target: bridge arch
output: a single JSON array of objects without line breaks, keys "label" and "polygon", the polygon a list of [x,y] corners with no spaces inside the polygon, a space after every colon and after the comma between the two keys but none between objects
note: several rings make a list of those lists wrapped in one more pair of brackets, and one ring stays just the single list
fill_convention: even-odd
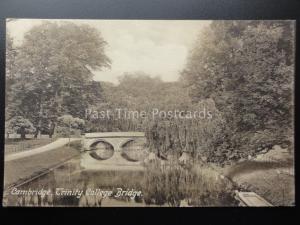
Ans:
[{"label": "bridge arch", "polygon": [[[122,154],[122,157],[129,161],[133,162],[137,162],[142,161],[144,160],[147,154],[147,151],[144,145],[146,144],[146,140],[143,138],[144,139],[138,138],[130,138],[122,143],[120,146]],[[135,148],[138,147],[137,149]]]},{"label": "bridge arch", "polygon": [[[81,156],[81,166],[86,169],[107,170],[144,170],[144,168],[141,164],[142,160],[135,160],[140,157],[134,157],[149,151],[144,151],[143,144],[145,140],[145,134],[142,132],[101,132],[99,133],[86,133],[83,139],[84,152]],[[108,146],[112,153],[112,157],[106,159],[97,153],[98,144]],[[130,159],[124,157],[123,153],[129,155]],[[139,142],[137,143],[127,144],[135,141]],[[138,151],[141,149],[143,151]],[[142,147],[136,146],[138,145]]]},{"label": "bridge arch", "polygon": [[102,139],[96,139],[98,140],[94,140],[89,146],[89,155],[93,158],[99,160],[106,160],[112,157],[114,153],[114,146],[110,143]]},{"label": "bridge arch", "polygon": [[122,150],[124,146],[125,147],[129,142],[132,142],[136,140],[133,138],[129,138],[131,139],[128,139],[120,143],[120,147]]}]

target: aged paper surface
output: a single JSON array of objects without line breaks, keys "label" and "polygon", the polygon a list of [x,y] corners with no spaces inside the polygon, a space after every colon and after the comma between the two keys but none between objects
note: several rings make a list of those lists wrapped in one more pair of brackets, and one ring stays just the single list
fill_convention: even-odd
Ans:
[{"label": "aged paper surface", "polygon": [[118,206],[131,207],[163,206],[170,207],[241,206],[295,206],[294,159],[294,110],[295,21],[256,21],[147,20],[63,20],[7,19],[6,58],[5,165],[3,206],[31,206],[114,207]]}]

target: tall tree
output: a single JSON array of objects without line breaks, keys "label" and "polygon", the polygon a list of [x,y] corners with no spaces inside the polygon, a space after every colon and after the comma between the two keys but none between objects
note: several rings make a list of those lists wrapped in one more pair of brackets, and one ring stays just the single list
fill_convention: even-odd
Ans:
[{"label": "tall tree", "polygon": [[283,142],[287,136],[292,136],[293,102],[292,96],[294,65],[294,25],[289,21],[214,21],[199,37],[199,38],[190,54],[186,68],[182,73],[182,79],[185,83],[194,102],[207,98],[212,98],[215,102],[217,107],[223,114],[226,120],[228,129],[226,132],[231,139],[231,145],[238,144],[242,144],[241,137],[249,131],[252,136],[255,132],[262,131],[273,131],[271,133],[280,135],[277,138],[278,143]]},{"label": "tall tree", "polygon": [[[25,34],[16,62],[18,70],[16,76],[16,81],[12,88],[13,90],[14,98],[19,100],[18,112],[17,113],[33,121],[39,132],[41,129],[43,118],[54,118],[67,113],[82,117],[84,116],[85,108],[97,101],[102,97],[100,84],[92,80],[94,70],[100,70],[104,67],[110,67],[110,60],[106,55],[104,50],[107,44],[98,30],[87,25],[79,25],[69,22],[45,22],[40,25],[34,27]],[[95,91],[98,87],[100,89]]]},{"label": "tall tree", "polygon": [[[5,114],[5,119],[6,121],[12,118],[13,114],[14,114],[15,106],[18,102],[12,101],[13,92],[12,94],[12,87],[14,83],[15,79],[16,69],[16,65],[15,61],[17,56],[18,50],[16,46],[15,47],[13,43],[13,39],[11,36],[9,32],[7,32],[6,39],[6,85],[5,106],[6,107]],[[10,104],[7,103],[9,102]]]}]

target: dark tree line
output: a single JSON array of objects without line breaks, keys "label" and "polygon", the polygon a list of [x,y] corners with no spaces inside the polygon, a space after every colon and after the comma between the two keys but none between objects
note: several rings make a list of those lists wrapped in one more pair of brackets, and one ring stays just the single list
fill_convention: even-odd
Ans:
[{"label": "dark tree line", "polygon": [[190,153],[194,158],[199,156],[211,161],[222,163],[229,160],[237,160],[254,154],[265,149],[270,149],[275,143],[292,149],[293,123],[293,102],[294,48],[294,25],[288,21],[215,21],[210,24],[199,36],[190,53],[185,67],[178,82],[168,83],[163,82],[156,78],[151,78],[145,74],[126,74],[121,78],[118,87],[103,83],[104,91],[111,108],[117,106],[135,110],[150,110],[155,107],[165,111],[174,109],[185,110],[196,110],[205,105],[214,115],[212,120],[178,120],[166,118],[159,118],[155,120],[128,120],[111,121],[111,130],[140,130],[146,132],[150,150],[162,155],[174,153],[180,155],[184,152]]},{"label": "dark tree line", "polygon": [[289,21],[214,21],[200,34],[189,55],[186,66],[182,73],[179,81],[167,84],[146,76],[126,75],[120,80],[120,84],[116,87],[108,85],[105,92],[111,95],[108,101],[132,109],[145,109],[157,107],[163,110],[170,110],[175,108],[185,110],[192,110],[199,109],[198,105],[204,103],[215,115],[211,121],[199,120],[186,120],[160,119],[147,121],[141,126],[137,125],[142,121],[121,121],[117,126],[119,130],[136,129],[146,131],[150,149],[161,154],[173,152],[180,155],[184,152],[188,152],[195,156],[205,156],[207,160],[222,163],[229,160],[236,160],[255,154],[260,151],[269,149],[276,144],[293,149],[293,92],[294,60],[294,25]]},{"label": "dark tree line", "polygon": [[270,148],[273,144],[287,145],[291,147],[293,134],[293,87],[294,65],[294,24],[289,21],[215,21],[201,34],[190,54],[186,68],[182,73],[182,79],[189,91],[189,95],[194,102],[209,98],[213,100],[226,122],[226,128],[223,132],[227,135],[222,143],[216,143],[215,148],[220,148],[225,151],[251,154],[255,151],[259,151],[265,148]]}]

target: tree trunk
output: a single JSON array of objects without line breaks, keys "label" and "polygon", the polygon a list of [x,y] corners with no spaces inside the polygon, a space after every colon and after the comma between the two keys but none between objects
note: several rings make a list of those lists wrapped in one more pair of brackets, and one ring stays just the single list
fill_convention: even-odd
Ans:
[{"label": "tree trunk", "polygon": [[35,138],[41,138],[42,121],[43,111],[42,97],[41,95],[40,106],[39,117],[37,131],[35,135]]},{"label": "tree trunk", "polygon": [[37,132],[37,137],[38,139],[41,138],[41,129],[42,123],[41,125],[42,122],[40,118],[38,129]]},{"label": "tree trunk", "polygon": [[26,138],[25,128],[23,127],[21,127],[20,132],[22,141],[23,140]]},{"label": "tree trunk", "polygon": [[68,148],[70,146],[70,142],[71,134],[71,123],[69,123],[69,135]]},{"label": "tree trunk", "polygon": [[39,126],[36,128],[36,131],[34,135],[34,138],[40,138],[41,136],[41,130]]},{"label": "tree trunk", "polygon": [[34,138],[37,138],[38,132],[38,128],[36,128],[36,130],[34,134]]},{"label": "tree trunk", "polygon": [[54,122],[51,122],[49,132],[49,138],[53,138],[52,137],[54,133],[55,128],[56,126]]}]

